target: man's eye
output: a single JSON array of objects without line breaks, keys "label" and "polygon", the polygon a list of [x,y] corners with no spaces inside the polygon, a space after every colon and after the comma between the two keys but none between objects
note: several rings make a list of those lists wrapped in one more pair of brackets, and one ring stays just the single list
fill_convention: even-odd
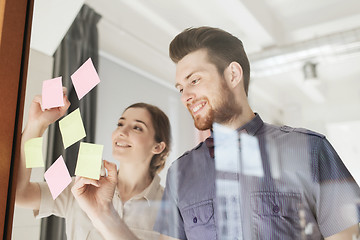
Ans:
[{"label": "man's eye", "polygon": [[121,123],[117,123],[118,128],[119,127],[124,125]]}]

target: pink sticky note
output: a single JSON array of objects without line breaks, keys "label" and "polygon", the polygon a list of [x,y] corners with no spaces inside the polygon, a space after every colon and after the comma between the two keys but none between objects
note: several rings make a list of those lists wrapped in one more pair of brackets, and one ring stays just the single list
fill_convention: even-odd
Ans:
[{"label": "pink sticky note", "polygon": [[53,79],[43,81],[42,90],[42,109],[48,109],[61,106],[64,106],[63,96],[62,81],[62,77],[58,77]]},{"label": "pink sticky note", "polygon": [[92,62],[91,58],[89,58],[76,72],[71,75],[71,78],[76,92],[79,99],[79,100],[84,96],[100,82],[100,79]]},{"label": "pink sticky note", "polygon": [[72,180],[64,161],[62,156],[60,156],[49,168],[44,174],[44,177],[48,185],[53,198],[54,199],[56,199],[61,192],[70,184]]}]

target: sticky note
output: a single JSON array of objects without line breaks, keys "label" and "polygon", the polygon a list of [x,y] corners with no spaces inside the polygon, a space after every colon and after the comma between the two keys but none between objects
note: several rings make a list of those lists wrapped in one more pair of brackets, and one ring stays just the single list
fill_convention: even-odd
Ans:
[{"label": "sticky note", "polygon": [[249,176],[263,177],[264,175],[262,162],[259,143],[257,137],[244,133],[240,133],[241,145],[241,150],[242,148],[241,155],[242,168],[242,173]]},{"label": "sticky note", "polygon": [[213,126],[213,131],[215,148],[214,152],[215,156],[215,166],[216,170],[226,172],[233,172],[235,173],[240,172],[239,159],[240,154],[238,144],[238,136],[237,131],[220,124],[214,123]]},{"label": "sticky note", "polygon": [[83,124],[79,108],[78,108],[59,121],[59,125],[60,131],[62,135],[63,144],[65,149],[86,136],[85,130]]},{"label": "sticky note", "polygon": [[44,167],[44,163],[42,149],[43,137],[38,137],[40,138],[32,138],[25,142],[24,148],[25,154],[26,168]]},{"label": "sticky note", "polygon": [[79,100],[82,98],[100,82],[100,79],[92,62],[91,58],[89,58],[76,72],[71,75],[72,82],[76,92],[79,99]]},{"label": "sticky note", "polygon": [[44,174],[44,177],[47,183],[53,198],[54,199],[56,199],[61,192],[70,184],[72,180],[65,163],[62,156],[60,156],[49,168]]},{"label": "sticky note", "polygon": [[80,145],[78,155],[77,163],[75,171],[75,175],[89,178],[98,180],[100,176],[101,165],[102,159],[103,145],[88,143],[81,142]]},{"label": "sticky note", "polygon": [[64,106],[63,96],[62,81],[62,77],[58,77],[53,79],[43,81],[42,90],[42,102],[41,106],[43,110],[52,108],[57,107]]}]

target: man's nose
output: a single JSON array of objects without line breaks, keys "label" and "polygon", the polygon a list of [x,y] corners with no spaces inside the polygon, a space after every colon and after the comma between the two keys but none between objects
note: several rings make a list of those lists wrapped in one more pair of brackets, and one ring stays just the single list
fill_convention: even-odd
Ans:
[{"label": "man's nose", "polygon": [[195,93],[192,91],[188,89],[186,89],[184,88],[181,96],[181,100],[185,105],[190,102],[194,99],[195,99]]}]

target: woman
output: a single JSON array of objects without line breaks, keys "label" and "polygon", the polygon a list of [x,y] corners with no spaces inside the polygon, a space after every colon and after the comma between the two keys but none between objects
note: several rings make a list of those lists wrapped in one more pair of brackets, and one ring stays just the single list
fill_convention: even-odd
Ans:
[{"label": "woman", "polygon": [[163,168],[170,149],[170,125],[167,116],[157,107],[143,103],[134,104],[126,108],[119,120],[117,126],[112,135],[113,158],[119,162],[119,168],[117,172],[115,163],[104,161],[104,166],[109,174],[97,180],[80,177],[76,177],[70,185],[53,201],[46,183],[33,183],[29,181],[31,169],[25,169],[24,143],[31,138],[40,137],[48,126],[65,114],[70,104],[64,93],[64,107],[41,111],[41,96],[35,97],[31,105],[29,113],[29,119],[22,136],[21,161],[18,178],[16,200],[17,205],[34,209],[35,217],[45,217],[52,214],[66,218],[66,232],[68,239],[158,239],[158,233],[152,231],[158,207],[164,190],[159,184],[160,180],[157,174]]}]

